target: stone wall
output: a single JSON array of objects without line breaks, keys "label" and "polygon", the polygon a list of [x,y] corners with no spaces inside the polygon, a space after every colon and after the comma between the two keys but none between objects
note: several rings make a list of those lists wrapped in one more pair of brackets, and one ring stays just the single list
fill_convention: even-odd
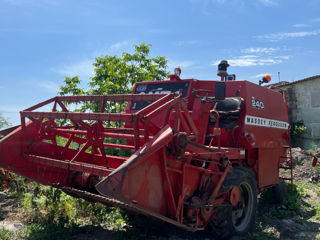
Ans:
[{"label": "stone wall", "polygon": [[307,128],[306,132],[302,135],[300,140],[298,144],[302,147],[306,149],[310,149],[313,142],[320,145],[320,76],[315,76],[309,78],[298,81],[280,86],[280,88],[286,90],[287,94],[288,108],[289,118],[290,122],[295,122],[303,120],[304,124]]}]

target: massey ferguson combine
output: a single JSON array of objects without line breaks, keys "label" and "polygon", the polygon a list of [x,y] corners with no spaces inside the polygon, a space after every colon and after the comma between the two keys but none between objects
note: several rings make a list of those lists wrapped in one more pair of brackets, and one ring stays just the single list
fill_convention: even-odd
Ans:
[{"label": "massey ferguson combine", "polygon": [[[132,94],[119,95],[57,96],[20,112],[22,125],[0,140],[0,167],[16,173],[41,183],[59,188],[71,195],[114,206],[162,220],[189,231],[209,229],[221,239],[234,235],[245,235],[254,224],[257,206],[257,194],[267,188],[275,186],[279,183],[279,168],[288,169],[291,177],[284,179],[292,181],[292,161],[290,153],[288,116],[285,95],[280,92],[245,81],[234,81],[235,76],[227,74],[228,63],[222,60],[217,71],[222,81],[202,81],[194,79],[180,79],[180,68],[166,80],[160,81],[140,82],[135,85]],[[93,107],[99,111],[84,112],[71,111],[84,105]],[[263,82],[268,82],[268,75]],[[121,105],[127,106],[122,110]]]}]

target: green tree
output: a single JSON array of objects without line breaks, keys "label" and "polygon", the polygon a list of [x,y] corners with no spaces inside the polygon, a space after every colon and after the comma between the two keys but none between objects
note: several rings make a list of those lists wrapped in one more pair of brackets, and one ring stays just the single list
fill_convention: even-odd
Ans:
[{"label": "green tree", "polygon": [[0,129],[4,127],[10,126],[11,125],[2,115],[2,113],[0,113]]},{"label": "green tree", "polygon": [[123,94],[130,93],[135,83],[138,82],[150,80],[161,80],[168,77],[169,73],[167,70],[167,61],[165,57],[159,56],[153,58],[149,56],[151,45],[143,42],[139,45],[134,45],[135,51],[133,54],[124,52],[121,57],[117,56],[111,56],[107,55],[96,58],[93,64],[95,68],[95,75],[89,82],[89,89],[87,90],[79,87],[81,82],[78,76],[70,78],[65,76],[64,85],[60,87],[59,95],[82,95],[111,94]]},{"label": "green tree", "polygon": [[[165,57],[160,56],[154,57],[150,57],[150,49],[151,45],[143,42],[139,45],[134,45],[135,51],[133,54],[124,52],[121,57],[108,55],[99,57],[96,58],[93,64],[95,73],[95,76],[91,78],[88,85],[89,89],[87,90],[80,87],[81,81],[78,76],[72,77],[65,77],[64,85],[60,87],[59,95],[96,95],[119,94],[124,94],[131,93],[133,86],[137,82],[152,80],[161,80],[166,78],[170,75],[167,69],[167,61]],[[121,112],[126,105],[126,102],[109,103],[105,107],[104,112]],[[77,105],[77,111],[85,111],[89,109],[95,112],[99,111],[101,107],[101,103],[85,103],[82,105]],[[129,150],[109,148],[105,150],[107,154],[125,156],[130,156]],[[107,142],[122,144],[125,144],[125,140],[121,139],[106,139]],[[119,127],[124,123],[108,121],[107,126]]]}]

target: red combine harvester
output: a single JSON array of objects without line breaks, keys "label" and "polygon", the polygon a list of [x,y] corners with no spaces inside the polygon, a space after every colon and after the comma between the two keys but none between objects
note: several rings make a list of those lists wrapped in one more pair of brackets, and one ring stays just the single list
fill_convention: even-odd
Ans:
[{"label": "red combine harvester", "polygon": [[[282,93],[245,81],[234,81],[235,75],[227,75],[227,61],[221,61],[218,73],[222,81],[203,81],[192,79],[180,79],[180,69],[167,80],[136,83],[132,94],[118,95],[72,96],[57,96],[20,112],[21,116],[21,126],[0,140],[0,167],[47,185],[51,185],[61,189],[71,195],[115,206],[165,221],[189,231],[211,229],[216,236],[221,237],[246,234],[254,224],[257,205],[257,194],[264,189],[275,186],[279,183],[279,168],[291,169],[291,177],[285,180],[292,180],[292,161],[290,152],[288,115],[285,97]],[[99,110],[95,112],[85,112],[71,111],[82,104],[93,106]],[[126,104],[123,112],[119,106]],[[107,114],[104,109],[113,109]],[[50,108],[50,112],[42,111]]]}]

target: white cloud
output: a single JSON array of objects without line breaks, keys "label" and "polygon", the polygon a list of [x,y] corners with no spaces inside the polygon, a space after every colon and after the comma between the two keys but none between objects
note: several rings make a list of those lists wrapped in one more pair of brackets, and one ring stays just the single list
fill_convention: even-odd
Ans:
[{"label": "white cloud", "polygon": [[79,75],[81,79],[86,79],[84,78],[90,79],[88,78],[94,75],[94,68],[92,64],[93,64],[94,60],[92,59],[86,59],[74,63],[70,65],[68,65],[58,68],[52,68],[51,70],[60,74],[64,76],[73,77]]},{"label": "white cloud", "polygon": [[170,69],[172,69],[178,66],[180,66],[182,69],[183,72],[183,68],[187,68],[191,67],[195,65],[195,62],[194,61],[190,61],[186,60],[181,61],[168,59],[168,65]]},{"label": "white cloud", "polygon": [[3,113],[19,113],[19,111],[20,111],[27,108],[29,106],[21,104],[23,105],[1,105],[0,108],[0,112]]},{"label": "white cloud", "polygon": [[[81,60],[76,61],[73,63],[67,63],[62,66],[53,67],[51,70],[60,74],[64,76],[71,77],[77,76],[79,75],[81,80],[87,81],[91,77],[95,76],[93,63],[95,62],[95,57],[107,54],[110,55],[120,54],[123,52],[133,48],[134,40],[125,40],[127,41],[122,41],[109,45],[106,47],[95,51],[86,58]],[[54,88],[53,84],[47,83],[41,86],[50,89]]]},{"label": "white cloud", "polygon": [[256,37],[259,39],[266,40],[268,41],[275,42],[287,39],[299,38],[304,37],[311,36],[315,36],[320,34],[320,30],[314,30],[312,31],[291,32],[275,33],[273,33],[264,35],[260,35]]},{"label": "white cloud", "polygon": [[262,48],[252,48],[242,49],[241,52],[250,54],[254,53],[258,53],[260,54],[264,53],[265,54],[270,54],[279,49],[273,48],[268,48],[264,47]]},{"label": "white cloud", "polygon": [[273,0],[259,0],[261,4],[262,4],[268,7],[273,7],[278,5],[277,1]]},{"label": "white cloud", "polygon": [[195,6],[196,8],[197,9],[201,11],[202,15],[205,15],[212,16],[216,14],[216,11],[220,11],[220,6],[222,11],[226,8],[223,7],[227,7],[230,8],[234,12],[240,11],[246,9],[246,6],[252,6],[255,8],[267,7],[268,8],[273,7],[277,7],[279,4],[279,0],[188,0],[191,4]]},{"label": "white cloud", "polygon": [[112,44],[109,49],[112,51],[116,51],[130,47],[132,47],[134,43],[134,41],[132,40],[125,40],[127,41],[123,41]]},{"label": "white cloud", "polygon": [[[278,56],[262,57],[255,55],[242,55],[244,56],[240,56],[230,59],[227,60],[230,65],[236,67],[246,67],[255,66],[272,65],[281,63],[285,60],[287,60],[291,57],[289,56]],[[215,61],[212,65],[218,65],[220,61],[219,59],[219,61]]]},{"label": "white cloud", "polygon": [[310,21],[312,22],[320,22],[320,18],[315,18]]},{"label": "white cloud", "polygon": [[271,77],[271,74],[269,73],[260,73],[262,74],[258,74],[251,77],[254,78],[261,78],[266,75],[270,75]]},{"label": "white cloud", "polygon": [[[289,55],[275,54],[275,52],[280,52],[289,50],[284,46],[282,47],[253,47],[242,49],[240,50],[241,54],[241,55],[227,59],[229,63],[231,66],[242,67],[261,66],[279,64],[290,59],[292,57]],[[220,61],[213,61],[215,62],[211,65],[218,65]]]},{"label": "white cloud", "polygon": [[40,82],[39,85],[40,86],[51,92],[57,93],[59,89],[59,84],[51,81],[46,81],[48,82]]},{"label": "white cloud", "polygon": [[[138,41],[130,39],[128,40],[120,41],[115,43],[102,46],[96,49],[91,55],[91,56],[94,60],[95,57],[108,54],[109,55],[120,55],[124,52],[129,52],[134,49],[133,45],[138,43],[136,42]],[[93,61],[92,62],[93,64]]]},{"label": "white cloud", "polygon": [[[20,115],[20,111],[24,110],[30,107],[36,103],[29,103],[23,102],[23,104],[20,100],[21,104],[17,105],[0,105],[0,111],[6,119],[8,122],[12,124],[12,126],[20,125],[21,124]],[[52,108],[51,106],[51,109],[47,109],[44,111],[51,111]],[[45,108],[40,108],[42,112],[42,110]],[[29,104],[31,105],[26,105]],[[27,120],[29,120],[28,118]]]},{"label": "white cloud", "polygon": [[0,108],[0,112],[1,112],[3,117],[10,123],[14,126],[21,124],[20,119],[20,111],[25,109],[29,106],[23,105],[1,105]]},{"label": "white cloud", "polygon": [[308,27],[311,25],[305,24],[295,24],[291,26],[294,26],[292,27],[299,28]]},{"label": "white cloud", "polygon": [[197,45],[201,44],[201,41],[197,40],[181,40],[183,41],[178,41],[173,43],[177,46],[181,46],[179,47],[183,46],[186,46]]}]

